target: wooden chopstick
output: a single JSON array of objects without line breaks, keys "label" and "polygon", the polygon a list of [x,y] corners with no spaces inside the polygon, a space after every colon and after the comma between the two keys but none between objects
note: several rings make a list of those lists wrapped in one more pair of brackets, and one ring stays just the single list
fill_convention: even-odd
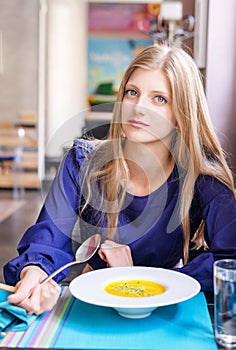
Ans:
[{"label": "wooden chopstick", "polygon": [[12,286],[2,283],[0,283],[0,289],[3,290],[10,292],[14,292],[15,288],[16,287]]}]

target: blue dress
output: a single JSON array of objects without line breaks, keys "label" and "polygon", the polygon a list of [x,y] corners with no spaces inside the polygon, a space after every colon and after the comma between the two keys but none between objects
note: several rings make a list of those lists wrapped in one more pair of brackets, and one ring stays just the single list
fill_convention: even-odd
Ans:
[{"label": "blue dress", "polygon": [[[76,140],[73,146],[63,159],[36,223],[28,229],[22,238],[18,246],[19,256],[7,263],[4,267],[5,282],[15,285],[24,266],[31,264],[38,265],[49,274],[62,265],[74,259],[72,241],[83,241],[88,234],[99,233],[104,241],[106,237],[106,218],[101,218],[100,211],[94,209],[96,203],[90,204],[81,216],[79,209],[82,196],[86,197],[86,193],[81,195],[81,183],[86,167],[87,161],[95,151],[96,147],[90,142],[83,140]],[[179,189],[181,185],[181,172],[176,165],[171,175],[161,187],[149,195],[141,197],[126,194],[125,202],[119,214],[118,231],[118,241],[122,244],[130,245],[134,265],[158,267],[172,269],[183,257],[183,237],[182,230],[179,220]],[[192,250],[190,245],[190,258],[188,263],[181,268],[174,269],[191,276],[199,281],[203,291],[211,291],[213,287],[213,264],[215,260],[226,258],[236,259],[236,202],[232,193],[226,186],[213,177],[200,175],[196,182],[190,213],[191,239],[202,220],[205,220],[205,240],[209,248],[208,250]],[[89,262],[94,269],[104,268],[105,264],[97,254]],[[63,271],[54,278],[57,282],[61,281],[68,271]]]}]

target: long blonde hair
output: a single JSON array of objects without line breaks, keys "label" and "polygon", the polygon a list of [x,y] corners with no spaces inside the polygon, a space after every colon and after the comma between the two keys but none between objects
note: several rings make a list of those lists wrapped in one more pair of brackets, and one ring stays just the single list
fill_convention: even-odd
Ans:
[{"label": "long blonde hair", "polygon": [[[86,183],[88,194],[84,209],[90,201],[93,194],[91,182],[99,180],[99,190],[101,194],[101,209],[107,216],[107,225],[108,235],[111,240],[117,230],[119,212],[122,206],[126,190],[125,184],[129,178],[129,170],[123,152],[124,135],[121,123],[121,104],[123,100],[126,85],[134,70],[138,68],[149,70],[159,69],[168,79],[171,87],[173,112],[177,122],[177,129],[176,138],[171,152],[178,165],[186,171],[180,195],[180,221],[182,225],[184,241],[184,262],[188,261],[190,238],[190,231],[189,212],[193,197],[194,187],[197,178],[200,174],[213,176],[226,185],[234,192],[233,176],[228,166],[222,149],[213,127],[209,114],[202,81],[201,75],[193,59],[182,48],[170,47],[163,45],[154,45],[145,49],[135,57],[127,69],[121,82],[113,112],[113,119],[111,124],[108,138],[99,149],[100,165],[93,159],[86,175]],[[204,246],[204,222],[202,222],[195,234],[193,240],[195,249]],[[99,158],[97,153],[94,158]]]}]

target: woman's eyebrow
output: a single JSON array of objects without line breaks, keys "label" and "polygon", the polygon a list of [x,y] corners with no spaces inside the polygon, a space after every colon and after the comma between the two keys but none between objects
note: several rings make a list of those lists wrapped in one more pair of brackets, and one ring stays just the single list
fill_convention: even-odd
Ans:
[{"label": "woman's eyebrow", "polygon": [[126,89],[127,87],[130,88],[134,88],[138,89],[138,88],[135,84],[129,83],[128,82],[125,86]]}]

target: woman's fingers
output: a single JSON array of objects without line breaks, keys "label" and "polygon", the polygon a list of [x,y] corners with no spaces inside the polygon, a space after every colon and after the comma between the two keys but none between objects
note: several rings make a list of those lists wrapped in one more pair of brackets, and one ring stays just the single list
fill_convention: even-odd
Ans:
[{"label": "woman's fingers", "polygon": [[21,303],[21,307],[22,307],[26,310],[28,314],[38,314],[38,315],[46,311],[48,311],[52,309],[56,303],[59,297],[61,288],[60,287],[56,282],[51,283],[51,281],[49,282],[43,286],[38,285],[34,288],[33,289],[31,294],[28,298],[24,299]]},{"label": "woman's fingers", "polygon": [[123,266],[133,266],[133,262],[130,249],[129,246],[116,243],[112,241],[106,240],[101,246],[98,253],[101,259],[105,261],[106,262],[108,267]]},{"label": "woman's fingers", "polygon": [[8,296],[8,301],[16,305],[19,305],[25,309],[29,314],[33,313],[38,314],[51,310],[56,303],[59,297],[61,288],[55,281],[51,280],[43,286],[40,285],[40,281],[44,279],[47,275],[44,271],[38,268],[32,266],[26,269],[24,273],[22,273],[22,279],[16,284],[15,289],[15,293]]},{"label": "woman's fingers", "polygon": [[61,287],[54,281],[52,280],[50,281],[42,287],[40,287],[41,291],[40,298],[40,308],[38,312],[38,314],[42,314],[40,313],[51,310],[55,305],[60,295]]},{"label": "woman's fingers", "polygon": [[16,284],[14,293],[9,295],[8,297],[8,301],[12,303],[17,305],[19,304],[26,298],[33,286],[32,287],[32,282],[29,284],[23,280],[21,280]]},{"label": "woman's fingers", "polygon": [[39,314],[40,308],[40,286],[35,286],[37,287],[33,288],[31,295],[27,298],[26,298],[22,301],[20,306],[26,309],[27,313],[30,314],[34,314],[32,313]]}]

